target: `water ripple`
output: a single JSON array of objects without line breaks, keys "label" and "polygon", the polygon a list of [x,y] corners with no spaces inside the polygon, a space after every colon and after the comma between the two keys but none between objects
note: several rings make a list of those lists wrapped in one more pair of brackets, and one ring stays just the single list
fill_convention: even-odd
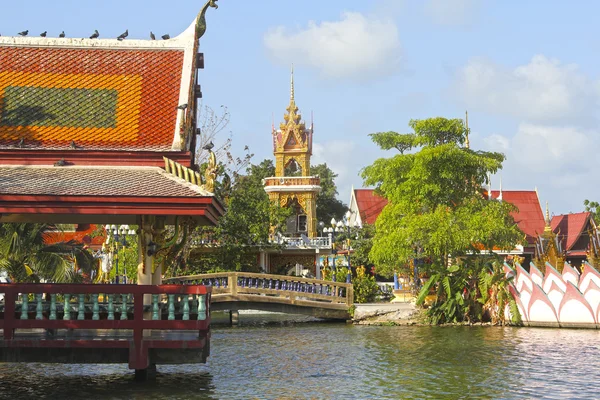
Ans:
[{"label": "water ripple", "polygon": [[136,383],[125,365],[76,365],[0,364],[0,398],[25,399],[84,398],[89,399],[382,399],[438,399],[597,398],[600,391],[600,367],[596,360],[600,345],[600,332],[589,330],[574,330],[473,327],[377,327],[330,324],[302,324],[298,325],[259,326],[214,329],[211,342],[212,354],[207,365],[160,366],[156,382]]}]

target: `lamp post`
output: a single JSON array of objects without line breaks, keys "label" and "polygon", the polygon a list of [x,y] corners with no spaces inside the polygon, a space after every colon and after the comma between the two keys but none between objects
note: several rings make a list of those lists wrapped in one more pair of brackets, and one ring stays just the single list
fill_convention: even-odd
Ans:
[{"label": "lamp post", "polygon": [[330,227],[325,227],[324,222],[319,222],[319,226],[323,232],[328,234],[330,238],[332,247],[332,254],[334,255],[333,276],[333,281],[336,281],[336,268],[335,262],[337,251],[335,244],[336,236],[341,233],[347,233],[347,264],[348,272],[346,278],[346,283],[351,283],[351,265],[350,252],[351,248],[350,243],[350,237],[353,228],[357,230],[360,229],[360,224],[356,220],[353,227],[350,221],[352,213],[349,209],[344,216],[344,220],[337,221],[333,217],[330,222]]},{"label": "lamp post", "polygon": [[[127,245],[127,235],[135,235],[137,231],[130,229],[129,225],[122,225],[118,226],[114,225],[108,225],[104,226],[107,233],[107,243],[112,239],[112,241],[115,247],[115,283],[119,285],[119,259],[118,255],[119,249],[119,243],[124,249]],[[126,265],[124,263],[124,270],[125,274],[124,283],[127,283]]]}]

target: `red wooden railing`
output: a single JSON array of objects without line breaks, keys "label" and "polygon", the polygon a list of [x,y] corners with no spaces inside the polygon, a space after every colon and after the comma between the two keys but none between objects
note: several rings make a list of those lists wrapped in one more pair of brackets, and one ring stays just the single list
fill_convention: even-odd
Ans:
[{"label": "red wooden railing", "polygon": [[[148,350],[152,348],[159,349],[208,349],[210,332],[210,299],[211,289],[201,285],[101,285],[79,284],[0,284],[0,293],[4,294],[4,310],[0,314],[0,327],[3,331],[3,339],[0,346],[6,348],[72,348],[76,347],[95,348],[129,348],[129,367],[133,369],[144,369],[148,367]],[[20,337],[15,331],[27,329],[61,330],[86,331],[86,335],[72,335],[72,340],[57,340],[50,335],[43,336],[33,339],[27,336]],[[196,331],[197,335],[180,336],[175,339],[145,335],[144,331],[152,330],[171,331]],[[110,295],[133,297],[133,302],[127,302],[123,318],[117,301],[112,304],[118,311],[106,308]],[[131,330],[132,336],[124,340],[123,336],[110,336],[110,330]],[[64,295],[74,296],[68,303],[68,319],[64,319]],[[84,309],[80,314],[79,307],[84,303]],[[96,337],[89,337],[96,330]],[[23,314],[25,302],[27,313]],[[182,315],[181,309],[187,310]]]}]

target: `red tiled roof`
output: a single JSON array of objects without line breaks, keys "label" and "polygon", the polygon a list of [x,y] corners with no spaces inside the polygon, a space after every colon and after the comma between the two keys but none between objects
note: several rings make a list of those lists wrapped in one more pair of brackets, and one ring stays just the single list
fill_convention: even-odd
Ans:
[{"label": "red tiled roof", "polygon": [[101,196],[134,197],[204,197],[208,195],[205,191],[196,186],[170,174],[158,167],[142,167],[136,168],[120,167],[50,167],[40,166],[24,167],[0,166],[0,195],[36,195],[59,196]]},{"label": "red tiled roof", "polygon": [[[536,191],[526,191],[502,190],[503,200],[514,205],[518,208],[518,212],[511,213],[513,217],[521,230],[527,235],[527,239],[530,244],[534,242],[539,234],[542,234],[545,226],[544,216],[539,201],[538,196]],[[492,198],[497,199],[500,191],[492,190]]]},{"label": "red tiled roof", "polygon": [[562,242],[565,251],[573,250],[573,246],[577,241],[588,225],[591,214],[590,212],[582,212],[580,213],[576,213],[561,215],[557,215],[552,218],[551,223],[552,230],[558,235]]},{"label": "red tiled roof", "polygon": [[354,192],[361,219],[363,223],[374,224],[378,216],[381,212],[388,202],[387,199],[381,197],[375,194],[373,189],[355,189]]}]

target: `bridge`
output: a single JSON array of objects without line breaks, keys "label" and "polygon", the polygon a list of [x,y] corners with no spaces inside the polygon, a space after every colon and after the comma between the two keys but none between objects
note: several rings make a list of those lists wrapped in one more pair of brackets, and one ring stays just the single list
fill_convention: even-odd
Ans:
[{"label": "bridge", "polygon": [[346,320],[350,319],[350,309],[353,304],[353,288],[352,284],[288,276],[241,272],[225,272],[219,273],[183,276],[166,279],[166,283],[205,285],[212,288],[211,303],[211,311],[226,310],[235,312],[232,323],[236,323],[235,319],[239,310],[256,310],[307,315],[325,319]]},{"label": "bridge", "polygon": [[204,363],[209,355],[210,319],[210,288],[196,285],[148,285],[32,284],[0,284],[0,293],[5,297],[0,303],[0,328],[2,332],[0,343],[0,362],[81,363],[127,363],[130,369],[135,369],[137,378],[144,379],[156,369],[156,364]]}]

